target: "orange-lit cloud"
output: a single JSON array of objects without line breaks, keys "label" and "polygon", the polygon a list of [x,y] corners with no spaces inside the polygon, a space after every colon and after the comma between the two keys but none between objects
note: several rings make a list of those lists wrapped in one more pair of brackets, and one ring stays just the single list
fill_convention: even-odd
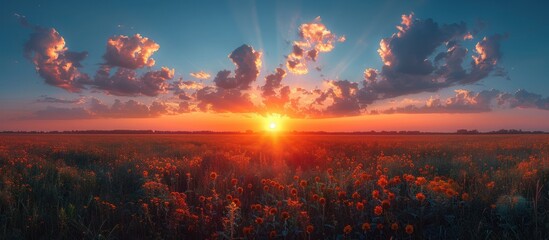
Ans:
[{"label": "orange-lit cloud", "polygon": [[87,56],[87,52],[69,52],[64,39],[54,28],[44,28],[37,26],[32,27],[34,31],[25,45],[25,56],[33,62],[36,70],[40,76],[44,79],[47,84],[61,88],[71,92],[80,92],[83,87],[83,82],[87,81],[89,77],[85,74],[80,72],[79,69],[81,66],[80,62]]},{"label": "orange-lit cloud", "polygon": [[321,18],[317,17],[311,22],[302,24],[299,28],[299,32],[298,32],[300,39],[293,42],[292,52],[287,56],[286,67],[291,73],[301,75],[308,73],[307,61],[316,61],[319,53],[324,52],[329,52],[333,50],[336,42],[343,42],[346,40],[344,36],[339,37],[332,33],[325,25],[321,23]]},{"label": "orange-lit cloud", "polygon": [[155,66],[155,61],[151,56],[161,47],[156,43],[147,37],[143,37],[139,34],[130,37],[122,35],[112,37],[108,39],[107,43],[106,52],[103,57],[105,60],[105,64],[114,67],[122,67],[132,69]]},{"label": "orange-lit cloud", "polygon": [[210,74],[203,71],[198,71],[200,72],[194,72],[190,73],[190,77],[191,76],[195,78],[205,80],[205,79],[209,79],[211,76]]}]

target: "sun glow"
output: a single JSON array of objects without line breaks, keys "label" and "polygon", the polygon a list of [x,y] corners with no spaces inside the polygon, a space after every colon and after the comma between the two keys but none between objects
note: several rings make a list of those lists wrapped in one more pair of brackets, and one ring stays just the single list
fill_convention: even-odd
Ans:
[{"label": "sun glow", "polygon": [[283,117],[279,114],[270,114],[264,118],[264,128],[266,131],[273,132],[277,132],[282,131],[282,123]]}]

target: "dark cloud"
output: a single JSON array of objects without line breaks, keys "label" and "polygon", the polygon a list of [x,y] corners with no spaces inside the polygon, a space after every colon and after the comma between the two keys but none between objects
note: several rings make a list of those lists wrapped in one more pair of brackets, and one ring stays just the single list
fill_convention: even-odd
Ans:
[{"label": "dark cloud", "polygon": [[52,107],[50,106],[45,109],[34,112],[32,116],[28,117],[31,119],[54,120],[58,120],[81,119],[86,119],[93,118],[93,114],[87,110],[83,108],[79,107],[73,108],[68,108]]},{"label": "dark cloud", "polygon": [[218,72],[214,80],[217,87],[225,89],[232,89],[245,90],[250,88],[250,84],[255,81],[259,73],[261,66],[261,52],[257,52],[250,46],[244,44],[233,51],[229,56],[229,57],[236,67],[234,77],[230,77],[231,72],[228,70],[223,70]]},{"label": "dark cloud", "polygon": [[[82,65],[79,63],[87,57],[87,52],[72,52],[68,50],[64,39],[54,28],[44,28],[37,26],[31,27],[34,31],[25,45],[25,56],[32,61],[38,74],[44,79],[47,84],[61,88],[71,92],[79,92],[84,88],[83,83],[89,79],[88,75],[80,72],[78,68]],[[29,26],[28,22],[25,21],[25,25]]]},{"label": "dark cloud", "polygon": [[390,114],[395,113],[470,113],[491,112],[495,107],[504,108],[533,108],[549,110],[549,97],[543,98],[541,95],[528,92],[524,90],[520,90],[515,93],[506,93],[494,89],[481,91],[477,93],[469,90],[460,89],[455,91],[455,95],[444,100],[432,97],[421,106],[407,105],[403,107],[393,108],[381,111],[380,113]]},{"label": "dark cloud", "polygon": [[361,112],[361,107],[357,97],[359,86],[357,82],[351,82],[347,80],[333,80],[327,82],[330,87],[325,91],[321,93],[319,97],[316,98],[314,104],[325,105],[325,102],[329,102],[328,103],[325,109],[318,112],[320,115],[329,117],[334,116],[348,116],[359,115]]},{"label": "dark cloud", "polygon": [[[462,46],[460,42],[471,39],[471,34],[464,23],[457,23],[440,25],[431,19],[422,20],[414,18],[413,14],[402,16],[402,23],[397,27],[399,31],[388,38],[381,39],[379,53],[384,65],[378,75],[368,68],[365,74],[366,82],[361,94],[361,102],[370,103],[376,100],[423,92],[433,92],[450,86],[475,83],[483,79],[498,69],[496,65],[502,55],[500,49],[500,43],[504,36],[496,35],[486,37],[476,45],[476,54],[471,62],[471,68],[467,70],[462,67],[467,55],[467,49]],[[441,48],[445,48],[445,51],[437,52]],[[505,71],[497,71],[501,74]]]},{"label": "dark cloud", "polygon": [[223,112],[253,112],[257,110],[257,109],[251,100],[249,94],[241,92],[239,89],[227,89],[216,87],[209,87],[209,86],[201,89],[196,92],[196,98],[198,101],[198,107],[201,111],[208,112],[206,111]]},{"label": "dark cloud", "polygon": [[159,70],[153,71],[155,70],[149,71],[138,77],[135,70],[124,68],[117,68],[114,74],[110,76],[111,68],[103,65],[98,71],[92,84],[97,88],[104,90],[109,94],[120,96],[136,96],[140,95],[151,96],[156,96],[165,92],[168,88],[169,84],[167,81],[173,78],[175,70],[163,67]]},{"label": "dark cloud", "polygon": [[52,97],[44,95],[43,96],[39,96],[41,97],[37,99],[36,102],[43,103],[51,103],[70,104],[81,104],[85,103],[85,99],[86,98],[82,97],[75,99],[64,99]]}]

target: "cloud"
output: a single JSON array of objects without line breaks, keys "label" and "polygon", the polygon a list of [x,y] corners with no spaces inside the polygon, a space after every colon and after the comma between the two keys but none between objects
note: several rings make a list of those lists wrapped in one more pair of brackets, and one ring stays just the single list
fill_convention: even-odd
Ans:
[{"label": "cloud", "polygon": [[48,106],[46,109],[37,111],[33,113],[34,114],[28,118],[32,119],[53,120],[59,120],[80,119],[88,119],[93,117],[93,114],[85,109],[80,107],[72,108],[66,108],[54,107]]},{"label": "cloud", "polygon": [[358,83],[345,80],[333,80],[331,81],[327,81],[329,88],[325,91],[321,93],[319,97],[316,98],[314,103],[321,105],[326,105],[326,108],[316,113],[322,116],[328,117],[337,116],[348,116],[359,115],[361,112],[361,107],[357,97],[359,87]]},{"label": "cloud", "polygon": [[143,37],[139,34],[130,37],[122,35],[110,37],[107,42],[106,52],[103,56],[106,65],[113,67],[121,67],[131,69],[136,69],[146,67],[151,67],[155,65],[155,60],[151,56],[161,47],[156,43],[147,37]]},{"label": "cloud", "polygon": [[121,96],[137,96],[141,95],[150,96],[156,96],[167,91],[169,86],[168,80],[173,79],[176,70],[163,67],[159,70],[149,70],[139,76],[136,70],[145,67],[154,67],[155,61],[151,58],[152,54],[158,50],[160,46],[150,39],[137,34],[132,37],[123,36],[123,35],[111,37],[107,42],[106,52],[103,57],[105,62],[96,73],[93,80],[87,83],[112,95]]},{"label": "cloud", "polygon": [[[375,75],[371,69],[367,69],[365,73],[366,83],[361,95],[366,98],[360,100],[364,103],[370,103],[376,100],[423,92],[433,92],[443,88],[461,84],[470,84],[482,80],[497,69],[496,65],[501,57],[500,43],[505,38],[500,35],[495,35],[486,37],[476,45],[476,53],[473,57],[470,69],[465,69],[461,66],[467,55],[468,51],[465,47],[461,46],[461,42],[470,38],[470,33],[464,22],[440,25],[431,19],[422,20],[414,18],[413,14],[409,15],[403,15],[401,24],[397,26],[398,32],[387,38],[382,39],[378,51],[383,63],[382,71]],[[441,48],[445,48],[445,51],[437,51]]]},{"label": "cloud", "polygon": [[86,98],[82,97],[75,99],[64,99],[52,97],[44,95],[43,96],[39,96],[41,97],[37,99],[36,102],[41,103],[51,103],[70,104],[81,104],[85,103],[85,99]]},{"label": "cloud", "polygon": [[167,91],[169,84],[167,81],[174,77],[175,70],[163,67],[159,70],[153,71],[155,70],[149,71],[138,77],[135,70],[124,68],[118,68],[112,76],[110,74],[111,68],[107,66],[102,66],[97,72],[92,83],[96,88],[104,90],[110,94],[118,96],[136,96],[140,95],[151,96],[156,96]]},{"label": "cloud", "polygon": [[257,110],[256,106],[252,102],[248,93],[243,93],[238,89],[228,89],[208,86],[201,89],[196,92],[196,98],[198,101],[197,107],[202,111],[206,112],[210,111],[219,112],[235,112],[239,113],[246,112],[254,112]]},{"label": "cloud", "polygon": [[91,98],[89,104],[86,106],[74,107],[53,107],[49,106],[45,109],[34,112],[30,119],[49,119],[54,120],[67,119],[86,119],[109,118],[150,118],[174,114],[180,112],[179,106],[173,106],[169,103],[158,101],[153,101],[149,106],[132,99],[125,101],[125,102],[118,99],[115,99],[114,103],[110,106],[104,103],[100,100],[96,98]]},{"label": "cloud", "polygon": [[261,57],[262,53],[256,51],[250,46],[244,44],[233,51],[229,56],[229,57],[236,67],[234,77],[230,77],[231,72],[229,70],[225,70],[219,71],[214,79],[215,85],[220,88],[227,89],[236,89],[245,90],[250,88],[250,84],[255,81],[259,73],[262,64]]},{"label": "cloud", "polygon": [[194,72],[190,73],[191,76],[195,78],[205,80],[205,79],[209,79],[211,77],[210,74],[203,71],[198,71],[200,72]]},{"label": "cloud", "polygon": [[302,24],[299,28],[299,40],[293,42],[292,51],[287,57],[286,66],[291,73],[301,75],[308,73],[307,61],[316,61],[319,53],[325,52],[329,52],[333,50],[336,42],[341,42],[345,41],[345,36],[339,37],[332,33],[321,21],[320,17],[316,17],[312,22]]},{"label": "cloud", "polygon": [[[32,26],[33,32],[25,45],[25,56],[32,61],[38,74],[44,79],[47,84],[61,88],[71,92],[80,92],[84,87],[82,83],[86,81],[89,77],[85,74],[80,72],[78,68],[82,66],[80,62],[86,58],[88,52],[73,52],[68,50],[64,38],[53,28],[44,28],[37,26]],[[27,21],[20,17],[26,26],[30,26]]]},{"label": "cloud", "polygon": [[284,112],[284,107],[290,99],[290,95],[291,91],[289,86],[283,86],[281,83],[283,79],[286,75],[286,71],[281,68],[276,68],[275,72],[266,76],[265,79],[265,84],[261,87],[263,100],[267,112]]},{"label": "cloud", "polygon": [[478,93],[463,89],[455,90],[455,95],[444,100],[438,98],[432,97],[426,101],[424,105],[420,106],[412,105],[407,105],[403,107],[392,108],[378,112],[387,114],[398,113],[470,113],[491,112],[495,107],[504,108],[535,108],[545,110],[549,110],[549,97],[543,98],[541,95],[532,93],[521,89],[514,93],[506,93],[495,89],[479,91]]}]

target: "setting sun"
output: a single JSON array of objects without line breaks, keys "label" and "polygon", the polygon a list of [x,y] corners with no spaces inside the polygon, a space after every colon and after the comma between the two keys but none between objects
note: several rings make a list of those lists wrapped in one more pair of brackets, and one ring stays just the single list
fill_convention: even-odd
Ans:
[{"label": "setting sun", "polygon": [[269,129],[274,130],[278,127],[277,126],[275,122],[271,122],[269,125]]}]

